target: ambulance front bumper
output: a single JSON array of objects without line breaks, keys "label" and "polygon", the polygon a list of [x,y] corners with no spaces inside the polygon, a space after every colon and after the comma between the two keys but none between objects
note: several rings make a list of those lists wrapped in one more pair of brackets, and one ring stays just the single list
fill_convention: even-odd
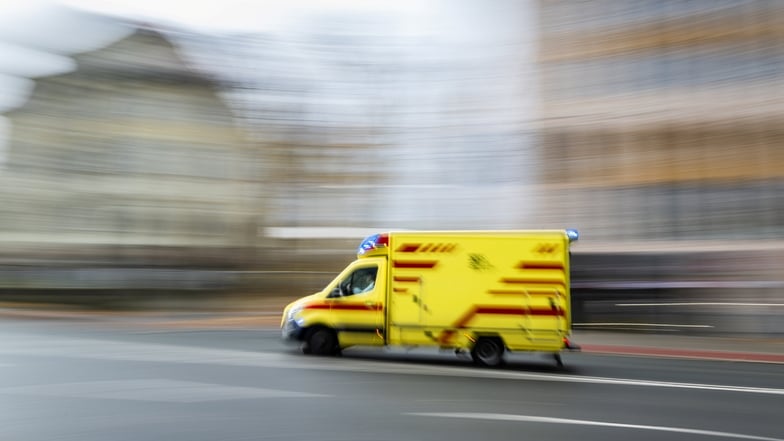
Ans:
[{"label": "ambulance front bumper", "polygon": [[285,321],[281,329],[281,335],[282,339],[286,342],[297,342],[301,341],[303,336],[304,330],[294,319],[290,319]]}]

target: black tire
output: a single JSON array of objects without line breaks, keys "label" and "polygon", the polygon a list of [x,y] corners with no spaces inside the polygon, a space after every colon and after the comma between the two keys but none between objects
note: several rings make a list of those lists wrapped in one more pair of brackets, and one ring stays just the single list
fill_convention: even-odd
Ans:
[{"label": "black tire", "polygon": [[471,351],[471,355],[474,362],[482,366],[495,367],[502,365],[505,358],[503,358],[505,350],[504,344],[500,338],[492,338],[482,337],[484,338],[479,338]]},{"label": "black tire", "polygon": [[317,327],[308,331],[303,348],[303,352],[307,354],[322,355],[332,355],[338,353],[338,344],[337,337],[333,330],[323,327]]}]

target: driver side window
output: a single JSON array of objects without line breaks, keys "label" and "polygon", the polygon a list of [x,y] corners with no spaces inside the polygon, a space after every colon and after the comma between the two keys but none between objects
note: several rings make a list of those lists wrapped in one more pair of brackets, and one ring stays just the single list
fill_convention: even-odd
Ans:
[{"label": "driver side window", "polygon": [[340,295],[344,297],[371,292],[374,288],[378,271],[378,267],[369,267],[357,269],[339,284]]}]

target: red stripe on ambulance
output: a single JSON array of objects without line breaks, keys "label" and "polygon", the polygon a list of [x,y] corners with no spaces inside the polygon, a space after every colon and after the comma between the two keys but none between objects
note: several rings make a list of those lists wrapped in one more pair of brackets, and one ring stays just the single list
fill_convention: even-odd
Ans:
[{"label": "red stripe on ambulance", "polygon": [[559,262],[522,262],[516,267],[520,269],[541,270],[559,270],[563,271],[564,269],[563,263]]},{"label": "red stripe on ambulance", "polygon": [[422,244],[404,244],[399,247],[398,247],[396,251],[404,253],[409,253],[416,252]]},{"label": "red stripe on ambulance", "polygon": [[305,306],[303,309],[308,310],[337,310],[360,311],[379,311],[383,309],[383,305],[380,303],[370,304],[372,305],[349,303],[333,303],[329,304],[323,303],[318,303]]},{"label": "red stripe on ambulance", "polygon": [[501,295],[537,295],[546,296],[561,295],[560,291],[556,290],[546,290],[542,289],[526,290],[497,289],[486,291],[490,294]]},{"label": "red stripe on ambulance", "polygon": [[399,282],[412,282],[417,283],[421,281],[421,278],[416,276],[410,276],[412,277],[406,276],[394,276],[394,281]]},{"label": "red stripe on ambulance", "polygon": [[404,261],[394,260],[392,265],[396,268],[424,269],[429,269],[433,268],[437,265],[438,261]]}]

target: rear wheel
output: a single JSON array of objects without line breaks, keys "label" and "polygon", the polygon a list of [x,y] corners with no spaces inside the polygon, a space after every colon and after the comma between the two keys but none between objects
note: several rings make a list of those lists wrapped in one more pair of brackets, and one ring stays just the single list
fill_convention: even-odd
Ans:
[{"label": "rear wheel", "polygon": [[330,329],[323,327],[316,327],[307,332],[303,348],[303,352],[307,354],[324,355],[331,355],[338,352],[338,343],[336,334]]},{"label": "rear wheel", "polygon": [[503,362],[503,357],[505,350],[502,340],[500,338],[484,337],[478,339],[471,352],[472,359],[478,364],[484,366],[493,367],[501,365]]}]

